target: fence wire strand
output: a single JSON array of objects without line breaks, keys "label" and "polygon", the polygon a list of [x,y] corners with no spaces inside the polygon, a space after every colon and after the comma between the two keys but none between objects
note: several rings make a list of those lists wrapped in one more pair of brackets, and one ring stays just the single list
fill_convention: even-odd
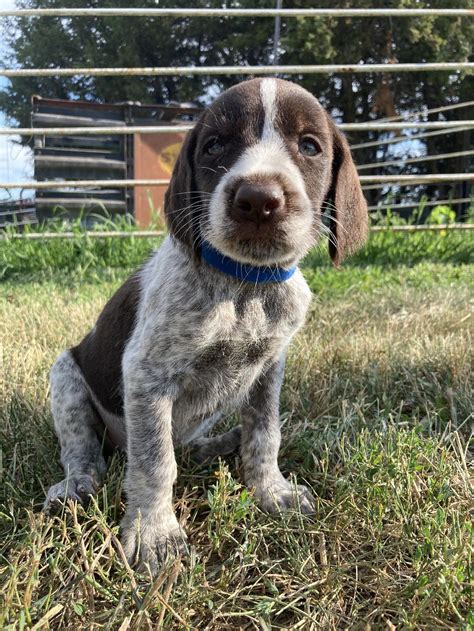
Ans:
[{"label": "fence wire strand", "polygon": [[357,149],[378,146],[380,146],[404,142],[436,136],[443,135],[450,133],[457,133],[467,131],[472,128],[469,126],[463,126],[463,121],[457,121],[460,127],[449,128],[441,130],[429,132],[425,132],[418,134],[398,136],[381,140],[358,143],[351,144],[351,149]]},{"label": "fence wire strand", "polygon": [[[107,232],[99,231],[83,231],[81,232],[47,232],[25,233],[4,233],[0,234],[0,241],[19,240],[41,240],[64,239],[73,239],[84,238],[91,239],[114,238],[158,238],[167,234],[163,231],[130,231],[126,232],[114,231]],[[379,232],[415,232],[460,231],[474,230],[474,224],[460,223],[452,223],[448,224],[417,224],[393,226],[371,226],[370,231],[374,233]],[[17,225],[29,225],[29,221],[22,224],[18,223]]]},{"label": "fence wire strand", "polygon": [[466,107],[474,106],[474,101],[464,101],[466,102],[456,103],[452,104],[428,109],[420,110],[413,112],[408,112],[400,115],[389,117],[385,117],[376,120],[382,123],[388,122],[392,122],[402,120],[407,120],[414,117],[419,116],[424,116],[435,113],[441,113],[447,111],[453,110]]},{"label": "fence wire strand", "polygon": [[[0,182],[0,189],[11,189],[15,188],[44,190],[66,188],[121,188],[144,187],[161,186],[169,184],[169,179],[141,179],[95,180],[92,179],[88,180],[56,180],[33,182]],[[360,184],[375,183],[382,183],[382,187],[391,183],[403,185],[408,185],[424,183],[436,183],[466,181],[474,181],[474,173],[447,173],[443,174],[402,175],[363,175],[359,176]]]},{"label": "fence wire strand", "polygon": [[453,8],[421,8],[417,9],[383,8],[342,8],[277,9],[253,8],[249,9],[229,8],[110,8],[37,8],[35,9],[20,9],[0,10],[0,17],[151,17],[282,17],[286,18],[307,17],[418,17],[435,16],[472,17],[474,13],[473,9]]},{"label": "fence wire strand", "polygon": [[389,166],[394,166],[408,164],[421,163],[446,159],[452,159],[458,157],[464,157],[474,155],[474,150],[466,150],[468,151],[463,151],[444,153],[408,158],[400,157],[392,160],[376,162],[359,165],[357,165],[357,169],[361,170],[377,168]]},{"label": "fence wire strand", "polygon": [[474,62],[443,62],[441,63],[428,63],[334,64],[308,65],[240,66],[186,66],[166,67],[78,68],[29,68],[18,69],[12,68],[0,69],[0,75],[7,78],[24,77],[61,77],[88,76],[92,77],[135,76],[187,76],[232,75],[268,75],[281,74],[292,75],[315,74],[360,73],[385,73],[447,71],[453,72],[474,70]]},{"label": "fence wire strand", "polygon": [[449,206],[463,204],[472,202],[474,200],[468,196],[463,198],[443,199],[439,200],[423,201],[414,200],[414,201],[406,203],[401,203],[389,204],[387,203],[379,205],[368,206],[369,211],[387,210],[419,207],[419,206],[428,207],[441,205],[445,205]]},{"label": "fence wire strand", "polygon": [[[181,125],[113,126],[69,127],[36,127],[26,128],[0,127],[0,136],[28,136],[107,135],[153,134],[183,133],[192,130],[195,124],[183,124]],[[392,123],[378,124],[377,120],[361,123],[341,123],[337,125],[340,130],[347,132],[372,131],[391,131],[409,129],[429,129],[442,130],[437,133],[453,133],[467,129],[474,128],[474,118],[455,121],[441,121]],[[422,134],[415,136],[407,136],[402,139],[408,140],[426,135]],[[391,140],[400,141],[400,138],[377,141],[383,144],[387,143]],[[361,143],[352,147],[357,148],[369,145]]]}]

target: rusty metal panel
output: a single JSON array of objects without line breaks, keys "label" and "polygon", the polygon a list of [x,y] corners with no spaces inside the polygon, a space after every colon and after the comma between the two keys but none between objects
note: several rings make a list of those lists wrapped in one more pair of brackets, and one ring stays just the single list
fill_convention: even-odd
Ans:
[{"label": "rusty metal panel", "polygon": [[[135,179],[169,179],[186,133],[173,133],[166,134],[134,134],[134,173]],[[135,187],[134,215],[138,225],[144,227],[149,225],[154,216],[159,216],[163,217],[164,197],[168,185],[146,187]]]}]

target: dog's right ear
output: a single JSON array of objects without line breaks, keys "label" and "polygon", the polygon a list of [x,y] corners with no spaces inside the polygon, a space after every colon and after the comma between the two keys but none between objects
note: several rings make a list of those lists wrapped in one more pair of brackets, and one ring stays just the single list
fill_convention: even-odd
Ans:
[{"label": "dog's right ear", "polygon": [[171,235],[189,248],[193,254],[198,254],[199,238],[199,231],[200,199],[196,190],[194,156],[197,142],[199,123],[197,123],[193,129],[188,133],[184,141],[172,173],[170,183],[165,195],[165,204],[164,213]]},{"label": "dog's right ear", "polygon": [[357,170],[353,161],[349,145],[345,137],[337,128],[333,121],[328,117],[330,127],[332,131],[334,152],[332,170],[332,183],[326,201],[330,208],[330,225],[331,237],[329,243],[329,252],[334,263],[337,267],[344,257],[360,248],[367,238],[368,230],[368,218],[367,203],[362,192]]}]

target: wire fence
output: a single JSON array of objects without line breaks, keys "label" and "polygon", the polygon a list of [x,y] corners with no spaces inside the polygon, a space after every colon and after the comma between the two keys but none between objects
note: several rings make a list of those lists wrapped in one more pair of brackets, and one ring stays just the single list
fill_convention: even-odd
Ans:
[{"label": "wire fence", "polygon": [[[105,135],[114,134],[118,135],[141,134],[157,134],[180,133],[190,131],[195,125],[189,124],[165,126],[161,125],[133,126],[116,125],[83,127],[42,127],[20,128],[4,127],[0,128],[0,136],[13,135],[33,137],[38,136],[99,135]],[[342,130],[351,132],[362,131],[377,131],[381,132],[399,130],[424,128],[454,132],[461,131],[460,124],[462,123],[464,129],[474,128],[474,120],[467,119],[460,121],[402,122],[384,123],[378,123],[377,121],[360,123],[342,123],[337,126]]]},{"label": "wire fence", "polygon": [[351,8],[277,9],[271,9],[201,8],[78,8],[34,8],[32,9],[20,9],[0,10],[0,17],[146,17],[150,18],[155,17],[278,17],[292,18],[301,17],[414,17],[441,16],[464,17],[474,17],[474,9],[450,8],[423,8],[417,9],[381,8]]},{"label": "wire fence", "polygon": [[[166,235],[166,231],[142,231],[138,230],[124,231],[99,231],[97,230],[89,231],[64,232],[41,232],[21,233],[5,232],[0,234],[0,241],[23,240],[32,240],[36,241],[65,239],[69,240],[74,239],[134,239],[159,238]],[[446,224],[426,224],[371,226],[369,230],[373,233],[394,232],[412,233],[417,232],[442,232],[462,230],[463,231],[469,231],[474,230],[474,224],[462,223],[448,223]]]},{"label": "wire fence", "polygon": [[441,113],[462,108],[470,107],[474,106],[474,101],[465,101],[458,103],[453,103],[448,105],[432,108],[425,108],[425,109],[405,114],[377,119],[380,123],[391,121],[396,121],[406,119],[407,117],[412,118],[418,116],[425,116],[431,114],[437,113]]},{"label": "wire fence", "polygon": [[[414,122],[406,119],[420,116],[424,116],[474,106],[474,100],[434,108],[421,110],[391,117],[384,118],[362,123],[339,123],[338,127],[343,131],[389,131],[409,129],[428,128],[446,129],[455,132],[460,123],[459,121],[424,121]],[[87,127],[39,127],[24,128],[0,127],[0,136],[11,135],[30,136],[41,135],[45,136],[52,135],[69,135],[73,133],[83,135],[108,133],[113,134],[156,133],[171,133],[192,130],[193,124],[174,126],[123,126],[118,121],[116,125]],[[464,120],[462,122],[472,124],[474,121]],[[464,131],[464,126],[459,131]],[[352,145],[353,148],[358,145]]]},{"label": "wire fence", "polygon": [[[474,63],[457,61],[441,63],[379,63],[253,66],[244,64],[237,66],[208,66],[81,68],[0,68],[0,76],[7,78],[51,77],[184,76],[255,75],[356,74],[360,73],[469,72],[474,71]],[[0,10],[0,19],[9,17],[30,19],[44,17],[73,18],[115,17],[120,18],[140,17],[151,18],[167,17],[210,18],[295,18],[302,17],[325,18],[369,18],[373,17],[404,18],[451,16],[468,18],[474,16],[474,9],[439,8],[399,9],[384,8],[354,9],[329,8],[325,9],[237,9],[155,8],[64,8]],[[340,129],[347,132],[377,132],[388,137],[350,144],[353,150],[390,145],[406,141],[423,140],[437,135],[462,133],[474,128],[474,119],[428,121],[407,119],[473,106],[473,100],[365,122],[339,124]],[[192,124],[166,125],[125,125],[117,120],[117,124],[86,126],[0,128],[0,136],[16,136],[32,138],[56,136],[88,136],[184,133],[193,128]],[[0,182],[0,189],[42,190],[72,188],[85,189],[113,187],[119,189],[168,185],[169,179],[56,179],[48,181]],[[474,173],[454,173],[411,175],[359,175],[364,190],[383,189],[389,185],[412,186],[438,183],[473,182]],[[359,171],[473,156],[474,152],[468,149],[430,155],[387,160],[359,165]],[[413,206],[411,202],[386,205],[371,206],[370,209],[405,208]],[[458,197],[450,200],[451,204],[470,202],[470,197]],[[32,222],[25,219],[15,225],[27,225]],[[434,205],[442,202],[430,201],[424,205]],[[405,132],[390,137],[389,132]]]},{"label": "wire fence", "polygon": [[357,149],[394,144],[402,142],[424,139],[435,136],[444,135],[448,133],[459,133],[467,131],[473,127],[468,126],[464,126],[464,121],[458,121],[458,127],[429,132],[425,132],[418,134],[405,135],[391,138],[385,138],[381,140],[351,144],[351,149]]},{"label": "wire fence", "polygon": [[381,72],[386,73],[446,71],[453,72],[474,70],[474,62],[443,62],[441,63],[389,63],[375,64],[369,63],[351,64],[286,65],[258,66],[245,65],[233,66],[191,66],[157,67],[71,68],[54,68],[0,69],[0,75],[7,78],[24,77],[72,77],[79,76],[99,77],[134,76],[185,76],[234,75],[267,75],[282,74],[286,75],[356,73],[368,73]]},{"label": "wire fence", "polygon": [[472,201],[470,197],[465,197],[461,198],[452,198],[432,200],[430,201],[424,199],[420,201],[413,200],[409,202],[405,203],[382,204],[376,205],[368,206],[368,211],[389,210],[397,210],[401,209],[412,208],[415,206],[429,207],[434,206],[447,206],[449,207],[461,204],[467,204]]},{"label": "wire fence", "polygon": [[467,151],[450,152],[446,153],[426,155],[412,158],[395,158],[392,160],[369,163],[361,165],[357,165],[358,170],[361,170],[379,168],[389,166],[398,166],[402,164],[412,164],[451,159],[459,157],[466,157],[474,154],[474,150],[465,150]]},{"label": "wire fence", "polygon": [[[57,180],[44,182],[16,182],[4,183],[0,182],[0,188],[16,188],[44,190],[63,188],[79,188],[102,187],[123,188],[161,186],[169,184],[170,179],[114,179],[92,180],[61,180]],[[389,175],[359,176],[359,179],[362,184],[375,182],[384,185],[388,183],[394,183],[406,185],[412,185],[426,183],[470,181],[474,181],[474,173],[470,174],[447,173],[445,174],[417,175]]]}]

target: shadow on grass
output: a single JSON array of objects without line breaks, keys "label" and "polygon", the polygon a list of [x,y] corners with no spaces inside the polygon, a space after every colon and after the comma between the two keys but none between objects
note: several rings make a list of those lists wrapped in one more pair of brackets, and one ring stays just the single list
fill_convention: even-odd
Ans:
[{"label": "shadow on grass", "polygon": [[[436,363],[436,358],[417,362],[399,357],[391,363],[372,361],[361,366],[342,357],[335,363],[334,357],[327,357],[317,368],[317,373],[306,371],[297,358],[291,359],[282,395],[281,411],[282,415],[283,437],[281,462],[284,468],[297,473],[299,468],[308,469],[329,450],[338,451],[341,441],[356,445],[360,433],[366,431],[385,431],[387,427],[413,429],[425,436],[441,436],[446,432],[460,428],[462,434],[468,435],[472,404],[469,366],[453,366]],[[22,499],[28,506],[41,507],[47,487],[63,478],[63,473],[59,461],[59,445],[53,429],[49,406],[41,404],[20,392],[14,392],[0,412],[0,437],[4,466],[3,501]],[[187,477],[201,470],[189,460],[189,454],[184,450],[179,458],[180,468],[191,469]],[[111,458],[122,473],[123,458]]]}]

